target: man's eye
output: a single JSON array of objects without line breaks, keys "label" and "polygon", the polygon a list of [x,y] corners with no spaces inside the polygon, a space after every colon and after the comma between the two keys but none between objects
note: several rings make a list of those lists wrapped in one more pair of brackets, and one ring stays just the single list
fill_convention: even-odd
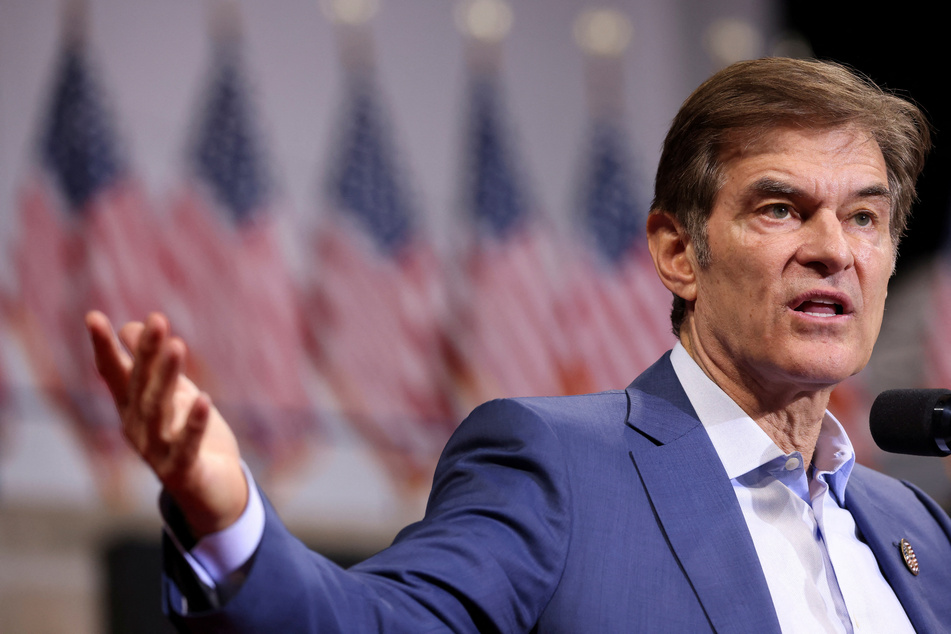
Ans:
[{"label": "man's eye", "polygon": [[769,205],[766,211],[768,216],[774,219],[781,220],[789,218],[791,214],[791,210],[787,205],[779,204]]},{"label": "man's eye", "polygon": [[872,224],[873,219],[871,214],[865,212],[861,212],[854,215],[853,217],[855,224],[861,227],[866,227]]}]

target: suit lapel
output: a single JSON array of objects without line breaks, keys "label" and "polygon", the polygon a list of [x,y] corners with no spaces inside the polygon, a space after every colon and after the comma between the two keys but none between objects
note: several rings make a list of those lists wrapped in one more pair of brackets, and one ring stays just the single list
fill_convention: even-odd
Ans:
[{"label": "suit lapel", "polygon": [[764,576],[743,516],[727,475],[705,431],[690,406],[668,359],[664,357],[628,388],[629,408],[628,426],[632,428],[629,445],[632,459],[672,549],[690,581],[714,629],[721,632],[736,631],[779,632],[780,628]]},{"label": "suit lapel", "polygon": [[886,580],[892,588],[917,631],[931,631],[935,625],[933,618],[929,618],[933,608],[928,603],[929,599],[922,585],[922,578],[910,574],[899,551],[899,542],[904,537],[909,537],[913,543],[920,543],[913,534],[909,536],[909,523],[907,515],[880,506],[870,494],[867,483],[854,471],[847,486],[846,506],[852,515],[860,532],[873,553]]}]

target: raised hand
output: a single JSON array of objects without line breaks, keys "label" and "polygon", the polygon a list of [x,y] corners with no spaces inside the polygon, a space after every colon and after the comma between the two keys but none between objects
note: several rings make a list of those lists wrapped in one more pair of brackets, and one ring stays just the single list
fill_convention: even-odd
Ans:
[{"label": "raised hand", "polygon": [[108,318],[102,312],[92,311],[86,315],[86,325],[92,341],[98,370],[112,394],[122,422],[123,432],[134,449],[154,471],[166,490],[181,508],[194,536],[198,538],[227,527],[241,515],[248,500],[248,485],[242,469],[239,450],[234,434],[205,393],[200,391],[182,372],[187,347],[180,338],[171,335],[168,321],[162,314],[152,313],[144,323],[131,321],[120,330],[119,337],[130,355],[119,343]]}]

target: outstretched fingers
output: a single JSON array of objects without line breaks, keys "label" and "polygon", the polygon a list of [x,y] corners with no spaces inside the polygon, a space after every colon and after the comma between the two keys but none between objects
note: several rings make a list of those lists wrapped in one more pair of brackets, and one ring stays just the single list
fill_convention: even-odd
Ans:
[{"label": "outstretched fingers", "polygon": [[170,455],[169,466],[174,473],[185,473],[197,462],[198,458],[200,445],[206,431],[211,413],[211,402],[209,396],[202,391],[195,399],[189,411],[183,427],[176,437],[174,446]]},{"label": "outstretched fingers", "polygon": [[117,337],[107,316],[97,311],[87,314],[86,322],[95,350],[97,367],[113,394],[122,423],[124,434],[133,446],[160,476],[172,472],[176,465],[183,465],[195,460],[211,407],[208,397],[199,395],[198,390],[182,374],[186,352],[185,344],[181,339],[170,335],[169,323],[163,315],[154,312],[143,322],[130,322],[123,326]]},{"label": "outstretched fingers", "polygon": [[111,393],[120,411],[127,405],[128,393],[128,385],[133,366],[133,361],[129,354],[121,347],[108,317],[99,311],[91,311],[86,316],[85,323],[91,339],[97,371],[103,379]]},{"label": "outstretched fingers", "polygon": [[135,409],[138,416],[155,413],[148,409],[154,402],[145,403],[145,397],[159,361],[168,332],[168,323],[164,318],[156,314],[151,314],[146,320],[144,326],[140,328],[134,323],[127,324],[120,332],[120,336],[128,348],[133,351],[134,363],[130,377],[128,389],[129,397],[129,406]]},{"label": "outstretched fingers", "polygon": [[225,421],[213,406],[209,397],[185,376],[184,369],[187,350],[183,340],[171,335],[168,320],[158,312],[151,315],[143,322],[130,322],[120,330],[117,337],[108,318],[97,310],[87,314],[86,321],[95,352],[97,368],[113,395],[123,424],[123,432],[134,449],[149,465],[182,509],[193,533],[198,537],[225,528],[237,519],[247,504],[248,486],[241,463],[236,439]]}]

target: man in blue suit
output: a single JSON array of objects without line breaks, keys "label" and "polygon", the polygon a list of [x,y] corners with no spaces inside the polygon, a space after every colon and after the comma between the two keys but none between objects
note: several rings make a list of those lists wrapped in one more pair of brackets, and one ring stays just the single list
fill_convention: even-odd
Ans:
[{"label": "man in blue suit", "polygon": [[928,126],[918,109],[837,65],[771,58],[736,64],[714,75],[685,102],[668,132],[659,166],[647,234],[657,273],[674,295],[673,326],[680,343],[624,390],[584,396],[493,401],[478,408],[459,426],[439,462],[425,518],[403,530],[391,547],[346,572],[309,550],[289,534],[243,468],[233,435],[204,394],[181,374],[185,348],[160,314],[122,328],[123,351],[101,312],[86,317],[101,373],[115,397],[126,435],[164,484],[163,511],[167,523],[166,602],[175,624],[186,631],[615,632],[943,631],[951,627],[951,520],[917,488],[856,465],[848,436],[826,408],[833,387],[866,365],[880,327],[887,287],[929,142]]}]

